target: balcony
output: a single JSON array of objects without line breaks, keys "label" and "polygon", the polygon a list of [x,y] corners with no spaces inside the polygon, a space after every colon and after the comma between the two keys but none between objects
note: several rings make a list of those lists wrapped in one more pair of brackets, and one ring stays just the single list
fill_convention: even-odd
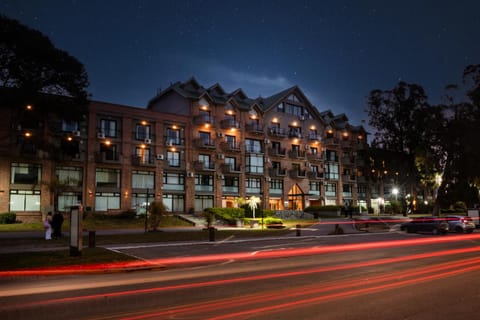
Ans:
[{"label": "balcony", "polygon": [[220,147],[223,151],[228,152],[240,152],[241,150],[241,144],[236,142],[225,142],[225,141],[220,143]]},{"label": "balcony", "polygon": [[212,116],[206,115],[196,115],[198,116],[194,116],[194,124],[197,125],[205,125],[207,124],[213,126],[215,125],[215,120]]},{"label": "balcony", "polygon": [[272,137],[286,138],[287,137],[287,133],[285,129],[283,128],[274,127],[270,127],[270,128],[268,131],[268,135]]},{"label": "balcony", "polygon": [[214,171],[215,169],[215,164],[216,163],[212,162],[194,161],[194,167],[195,171]]},{"label": "balcony", "polygon": [[342,175],[342,181],[354,181],[356,180],[356,176],[354,175]]},{"label": "balcony", "polygon": [[284,148],[269,148],[268,151],[270,156],[277,157],[285,157],[286,155],[286,149]]},{"label": "balcony", "polygon": [[248,144],[246,145],[245,146],[245,151],[249,153],[264,153],[263,148],[262,146],[253,145],[249,144]]},{"label": "balcony", "polygon": [[354,165],[355,163],[355,158],[346,156],[345,155],[342,159],[342,164],[345,165]]},{"label": "balcony", "polygon": [[224,174],[231,174],[235,173],[236,174],[240,174],[241,172],[240,166],[234,166],[231,164],[222,164],[221,167],[221,172]]},{"label": "balcony", "polygon": [[366,183],[366,177],[364,176],[358,176],[357,179],[357,183]]},{"label": "balcony", "polygon": [[135,155],[132,155],[132,165],[135,166],[153,166],[155,165],[155,161],[153,157],[143,157]]},{"label": "balcony", "polygon": [[324,143],[326,145],[332,146],[334,145],[338,145],[338,139],[337,139],[333,137],[327,137],[329,138],[325,138]]},{"label": "balcony", "polygon": [[238,121],[231,119],[225,119],[220,121],[220,127],[223,129],[230,129],[234,128],[236,129],[240,128],[240,124]]},{"label": "balcony", "polygon": [[185,169],[185,162],[177,159],[174,159],[170,160],[166,159],[167,160],[163,160],[164,168],[164,169],[175,170],[179,170],[184,171]]},{"label": "balcony", "polygon": [[206,140],[199,138],[193,140],[195,147],[203,149],[215,149],[216,147],[216,141],[214,140]]},{"label": "balcony", "polygon": [[304,159],[306,155],[305,151],[297,150],[290,150],[288,153],[290,158],[293,159]]},{"label": "balcony", "polygon": [[308,161],[313,162],[322,162],[323,160],[322,155],[317,153],[318,154],[307,153],[307,157]]},{"label": "balcony", "polygon": [[295,169],[291,169],[290,171],[289,169],[289,174],[290,178],[305,178],[306,176],[306,170]]},{"label": "balcony", "polygon": [[95,162],[100,163],[119,163],[119,153],[117,152],[95,152],[94,156],[95,158]]},{"label": "balcony", "polygon": [[284,168],[270,168],[268,169],[269,173],[269,176],[272,177],[285,177],[286,175],[286,169]]},{"label": "balcony", "polygon": [[295,138],[302,139],[303,137],[303,136],[300,132],[296,131],[290,131],[288,135],[289,138]]},{"label": "balcony", "polygon": [[352,148],[352,142],[349,140],[342,140],[340,143],[341,147],[346,149],[351,148]]},{"label": "balcony", "polygon": [[184,146],[185,144],[185,139],[181,139],[177,138],[178,139],[165,138],[164,140],[164,144],[166,147],[179,146]]},{"label": "balcony", "polygon": [[245,131],[248,133],[256,134],[260,135],[264,135],[263,127],[261,125],[257,124],[247,124],[245,127]]},{"label": "balcony", "polygon": [[308,179],[313,180],[323,179],[323,172],[321,172],[310,171],[306,173],[308,174],[307,175]]},{"label": "balcony", "polygon": [[321,141],[321,136],[317,134],[311,133],[307,135],[307,137],[309,141]]}]

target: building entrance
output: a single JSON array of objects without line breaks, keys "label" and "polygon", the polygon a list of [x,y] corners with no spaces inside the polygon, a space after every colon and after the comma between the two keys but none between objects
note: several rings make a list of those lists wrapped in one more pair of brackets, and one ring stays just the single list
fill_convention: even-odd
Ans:
[{"label": "building entrance", "polygon": [[296,184],[289,190],[288,195],[288,209],[291,210],[303,210],[305,205],[305,195],[301,188]]}]

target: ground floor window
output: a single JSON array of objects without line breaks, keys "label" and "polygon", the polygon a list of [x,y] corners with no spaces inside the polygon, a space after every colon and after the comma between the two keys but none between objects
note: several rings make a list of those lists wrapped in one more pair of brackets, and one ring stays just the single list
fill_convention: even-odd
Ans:
[{"label": "ground floor window", "polygon": [[40,211],[41,207],[40,206],[40,191],[34,190],[10,190],[10,211]]},{"label": "ground floor window", "polygon": [[70,211],[70,207],[72,206],[76,206],[82,203],[82,193],[80,192],[64,192],[58,196],[58,210],[64,212],[66,212]]},{"label": "ground floor window", "polygon": [[120,193],[113,193],[97,192],[95,197],[95,210],[98,211],[107,211],[110,209],[120,209]]},{"label": "ground floor window", "polygon": [[283,210],[283,202],[281,198],[270,198],[269,201],[269,209],[274,210]]},{"label": "ground floor window", "polygon": [[163,197],[163,203],[169,212],[185,212],[185,196],[182,194],[164,194]]},{"label": "ground floor window", "polygon": [[136,210],[137,215],[144,214],[145,214],[146,210],[147,204],[152,202],[155,198],[155,196],[152,192],[152,194],[142,193],[133,193],[132,196],[131,208]]},{"label": "ground floor window", "polygon": [[195,197],[194,210],[197,211],[202,211],[207,208],[211,208],[214,206],[213,201],[213,196],[207,195],[196,195]]}]

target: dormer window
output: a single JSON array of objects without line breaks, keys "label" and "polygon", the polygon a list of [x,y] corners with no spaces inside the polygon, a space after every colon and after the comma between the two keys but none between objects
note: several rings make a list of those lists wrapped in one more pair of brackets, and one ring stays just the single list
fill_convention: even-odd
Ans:
[{"label": "dormer window", "polygon": [[201,99],[200,99],[198,103],[199,105],[200,110],[202,110],[206,111],[210,109],[210,106],[208,102],[203,98]]}]

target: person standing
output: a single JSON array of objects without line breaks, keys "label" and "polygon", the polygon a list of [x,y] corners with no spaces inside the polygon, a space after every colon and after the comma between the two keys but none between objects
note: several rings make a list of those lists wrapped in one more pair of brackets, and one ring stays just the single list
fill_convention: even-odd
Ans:
[{"label": "person standing", "polygon": [[52,230],[53,232],[52,225],[52,213],[50,212],[48,212],[46,217],[44,221],[45,233],[45,239],[47,240],[51,240],[52,238]]},{"label": "person standing", "polygon": [[60,212],[56,211],[53,216],[52,218],[52,222],[53,234],[52,234],[54,239],[61,238],[62,234],[62,232],[61,230],[64,219],[63,215]]}]

